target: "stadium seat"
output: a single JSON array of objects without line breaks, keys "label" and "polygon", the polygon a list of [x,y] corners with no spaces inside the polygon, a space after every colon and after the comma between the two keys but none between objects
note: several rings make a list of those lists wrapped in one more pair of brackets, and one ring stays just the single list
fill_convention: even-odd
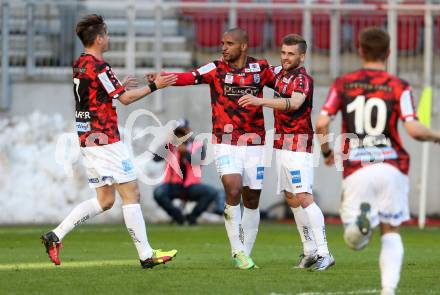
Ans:
[{"label": "stadium seat", "polygon": [[191,17],[194,24],[195,30],[195,41],[197,46],[203,48],[211,49],[218,48],[220,45],[222,35],[225,29],[228,18],[228,13],[227,9],[217,9],[213,10],[208,8],[208,0],[180,0],[183,2],[200,2],[207,3],[207,8],[186,8],[182,9],[182,14]]},{"label": "stadium seat", "polygon": [[[242,28],[248,32],[249,36],[249,47],[253,49],[262,49],[264,46],[264,28],[266,21],[266,14],[264,10],[260,9],[238,9],[238,18],[237,23],[238,27]],[[252,3],[252,0],[238,0],[239,3]]]},{"label": "stadium seat", "polygon": [[[313,48],[320,50],[328,51],[330,47],[330,14],[322,11],[316,13],[312,13],[312,36]],[[317,0],[316,3],[327,4],[331,4],[334,2],[331,0]]]},{"label": "stadium seat", "polygon": [[352,42],[355,41],[354,44],[356,48],[359,48],[359,35],[362,30],[368,27],[374,26],[375,27],[385,27],[385,22],[387,17],[385,13],[381,12],[375,12],[367,11],[363,12],[359,11],[353,11],[348,13],[347,18],[347,22],[349,26],[350,24],[351,30],[351,38]]},{"label": "stadium seat", "polygon": [[[399,51],[406,51],[413,52],[421,48],[422,32],[422,28],[424,24],[424,18],[423,14],[400,14],[398,17],[398,47]],[[418,0],[404,0],[401,4],[423,4],[424,1]]]},{"label": "stadium seat", "polygon": [[[223,33],[228,26],[229,9],[215,9],[215,10],[203,8],[185,8],[181,10],[183,15],[190,16],[193,21],[195,28],[195,37],[197,46],[204,48],[216,48],[219,46]],[[263,48],[264,42],[264,28],[266,17],[264,10],[246,9],[239,9],[237,17],[237,25],[246,30],[250,34],[249,47],[259,49]],[[242,3],[249,3],[253,0],[238,0]],[[207,8],[209,0],[195,0],[199,2],[207,3]],[[180,0],[183,2],[195,2],[192,0]]]},{"label": "stadium seat", "polygon": [[[273,24],[272,28],[273,36],[273,46],[278,47],[281,45],[282,39],[286,34],[294,33],[302,35],[302,30],[303,14],[301,10],[285,10],[280,9],[272,11],[272,20]],[[297,0],[272,0],[272,3],[297,3]]]}]

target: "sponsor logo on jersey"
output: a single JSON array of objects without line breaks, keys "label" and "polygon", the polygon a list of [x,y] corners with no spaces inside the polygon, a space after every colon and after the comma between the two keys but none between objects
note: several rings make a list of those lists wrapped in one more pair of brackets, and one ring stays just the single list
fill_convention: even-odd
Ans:
[{"label": "sponsor logo on jersey", "polygon": [[264,167],[257,167],[257,171],[256,178],[258,180],[263,180],[264,178]]},{"label": "sponsor logo on jersey", "polygon": [[253,76],[254,82],[255,84],[259,84],[261,80],[260,75],[258,74],[254,74]]},{"label": "sponsor logo on jersey", "polygon": [[87,132],[91,131],[90,122],[76,122],[76,128],[77,132]]},{"label": "sponsor logo on jersey", "polygon": [[252,95],[257,96],[259,92],[259,90],[257,87],[251,86],[242,86],[244,87],[236,86],[224,85],[224,95],[230,97],[239,97],[243,96],[247,94],[251,94]]},{"label": "sponsor logo on jersey", "polygon": [[378,136],[372,136],[366,135],[363,139],[355,140],[350,140],[350,149],[353,149],[367,147],[385,147],[383,146],[391,147],[392,145],[390,138],[388,138],[384,135],[382,134]]},{"label": "sponsor logo on jersey", "polygon": [[90,114],[90,112],[88,111],[76,111],[75,114],[76,119],[91,119]]},{"label": "sponsor logo on jersey", "polygon": [[201,75],[203,75],[215,69],[216,67],[216,66],[213,62],[209,63],[197,69],[197,72]]},{"label": "sponsor logo on jersey", "polygon": [[258,63],[250,63],[249,66],[250,72],[259,72],[261,71],[260,66]]},{"label": "sponsor logo on jersey", "polygon": [[232,84],[233,82],[233,75],[228,73],[227,75],[226,73],[225,79],[225,83],[228,84]]},{"label": "sponsor logo on jersey", "polygon": [[108,75],[107,72],[103,72],[103,73],[98,74],[98,77],[108,94],[109,94],[116,90],[116,89],[113,84]]},{"label": "sponsor logo on jersey", "polygon": [[365,148],[360,148],[350,149],[349,160],[354,161],[370,162],[373,161],[380,161],[392,159],[398,159],[397,152],[391,147],[367,147]]},{"label": "sponsor logo on jersey", "polygon": [[91,178],[87,180],[89,181],[87,182],[92,183],[99,183],[99,178]]},{"label": "sponsor logo on jersey", "polygon": [[292,184],[297,184],[298,186],[301,182],[301,175],[300,170],[292,170],[294,171],[290,171],[291,177],[292,175]]}]

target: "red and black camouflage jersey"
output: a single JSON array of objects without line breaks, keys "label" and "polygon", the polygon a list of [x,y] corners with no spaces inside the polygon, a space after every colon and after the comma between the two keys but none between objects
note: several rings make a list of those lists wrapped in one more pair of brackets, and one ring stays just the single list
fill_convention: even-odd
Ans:
[{"label": "red and black camouflage jersey", "polygon": [[114,143],[120,140],[120,136],[117,123],[117,116],[116,109],[113,105],[113,99],[117,99],[125,90],[124,88],[111,69],[110,65],[103,60],[99,60],[92,55],[83,53],[75,62],[73,66],[73,87],[76,104],[76,128],[80,141],[82,147],[88,146],[103,145]]},{"label": "red and black camouflage jersey", "polygon": [[415,111],[411,88],[407,82],[382,70],[362,69],[336,79],[331,88],[321,114],[333,116],[340,110],[342,114],[342,151],[344,172],[342,176],[346,177],[364,166],[379,162],[389,163],[397,168],[404,174],[408,174],[409,166],[409,156],[403,147],[398,130],[398,119],[405,121],[417,120],[417,116]]},{"label": "red and black camouflage jersey", "polygon": [[265,134],[263,111],[261,106],[251,106],[244,108],[238,105],[238,99],[247,94],[251,94],[262,98],[264,86],[274,87],[275,79],[275,75],[266,60],[258,60],[248,56],[246,64],[243,68],[237,69],[222,60],[213,61],[189,73],[177,73],[178,79],[174,86],[180,86],[200,84],[207,84],[210,86],[212,113],[213,137],[213,142],[234,145],[259,145],[264,144]]},{"label": "red and black camouflage jersey", "polygon": [[[304,67],[298,67],[288,72],[281,70],[277,75],[275,87],[275,97],[282,98],[290,98],[293,92],[300,93],[306,95],[305,100],[299,109],[292,111],[274,110],[275,126],[275,133],[274,148],[295,151],[312,153],[313,137],[314,133],[311,119],[311,115],[313,104],[313,81],[312,77],[308,75]],[[277,71],[279,67],[274,70]]]}]

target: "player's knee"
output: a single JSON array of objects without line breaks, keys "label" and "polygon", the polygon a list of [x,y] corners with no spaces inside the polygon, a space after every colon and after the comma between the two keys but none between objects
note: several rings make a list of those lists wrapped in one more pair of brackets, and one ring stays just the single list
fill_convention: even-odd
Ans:
[{"label": "player's knee", "polygon": [[372,231],[369,231],[369,233],[365,235],[360,231],[359,227],[355,224],[350,224],[346,226],[345,225],[344,234],[344,240],[348,247],[354,250],[360,250],[366,247],[370,240],[372,236]]},{"label": "player's knee", "polygon": [[227,196],[228,197],[236,199],[236,198],[240,198],[242,193],[242,189],[239,187],[232,186],[230,187],[225,188],[225,192]]},{"label": "player's knee", "polygon": [[113,207],[115,200],[115,198],[106,198],[102,200],[99,201],[100,205],[104,212],[105,211],[111,209]]},{"label": "player's knee", "polygon": [[298,201],[301,206],[301,207],[305,208],[312,204],[314,201],[313,195],[312,195],[309,193],[298,193],[297,192],[296,197]]},{"label": "player's knee", "polygon": [[251,209],[257,209],[259,205],[259,200],[258,198],[254,199],[247,198],[249,199],[244,200],[246,199],[243,200],[243,204],[246,208]]},{"label": "player's knee", "polygon": [[285,193],[285,197],[284,195],[286,201],[289,206],[289,207],[293,208],[297,208],[301,206],[301,204],[299,200],[294,194],[290,193]]}]

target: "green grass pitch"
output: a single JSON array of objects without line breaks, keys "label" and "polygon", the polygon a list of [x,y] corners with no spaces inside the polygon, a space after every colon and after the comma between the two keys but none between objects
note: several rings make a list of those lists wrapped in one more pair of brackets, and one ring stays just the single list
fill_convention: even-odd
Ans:
[{"label": "green grass pitch", "polygon": [[[294,225],[262,223],[252,257],[260,268],[248,271],[234,270],[229,253],[229,245],[223,225],[212,225],[189,227],[182,227],[163,225],[148,225],[149,240],[154,247],[167,249],[174,248],[179,250],[178,256],[171,263],[148,270],[141,269],[137,259],[137,254],[123,225],[84,225],[65,238],[61,256],[63,265],[56,267],[50,263],[38,237],[51,226],[26,226],[0,227],[0,294],[170,294],[269,294],[274,295],[287,294],[319,295],[354,294],[379,294],[380,284],[378,261],[380,239],[377,232],[368,248],[359,252],[350,251],[343,243],[341,226],[331,225],[326,228],[330,248],[336,259],[336,265],[327,271],[318,273],[293,268],[301,251],[299,236]],[[414,227],[404,227],[402,232],[405,248],[405,257],[401,279],[397,294],[440,294],[440,228],[429,228],[422,231]]]}]

